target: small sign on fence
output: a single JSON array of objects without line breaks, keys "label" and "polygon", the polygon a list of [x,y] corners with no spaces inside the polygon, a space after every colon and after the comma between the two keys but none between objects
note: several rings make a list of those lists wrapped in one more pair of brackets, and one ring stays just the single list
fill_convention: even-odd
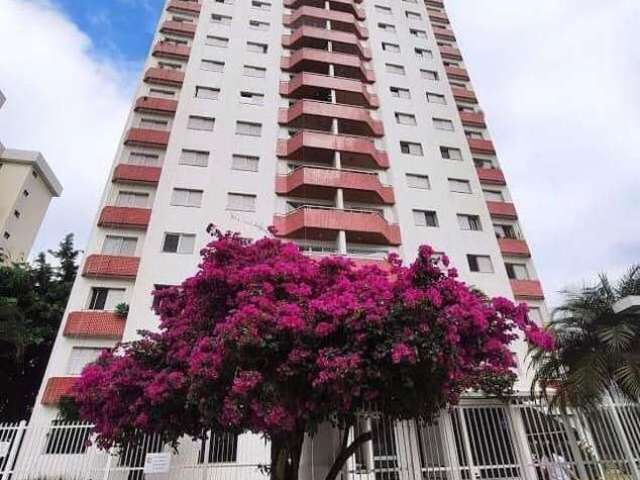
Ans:
[{"label": "small sign on fence", "polygon": [[143,469],[144,474],[162,474],[170,472],[171,458],[171,453],[148,453],[145,458],[144,471]]}]

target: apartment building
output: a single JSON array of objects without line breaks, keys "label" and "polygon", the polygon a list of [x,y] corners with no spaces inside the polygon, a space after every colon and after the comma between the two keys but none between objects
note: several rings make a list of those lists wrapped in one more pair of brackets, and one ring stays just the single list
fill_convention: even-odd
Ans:
[{"label": "apartment building", "polygon": [[[55,419],[56,405],[85,365],[118,341],[135,339],[137,330],[157,328],[150,292],[163,286],[178,284],[197,269],[199,249],[209,241],[204,229],[211,222],[249,238],[265,236],[272,224],[281,238],[296,243],[311,255],[337,254],[350,256],[357,263],[383,262],[386,255],[395,251],[409,262],[423,243],[448,254],[464,280],[493,296],[500,295],[528,302],[540,322],[547,315],[542,289],[486,122],[442,2],[435,0],[168,0],[165,5],[102,198],[78,279],[75,283],[38,400],[34,419]],[[115,314],[117,304],[130,305],[128,319]],[[528,389],[523,369],[519,388]],[[525,348],[520,344],[517,352],[522,362]]]}]

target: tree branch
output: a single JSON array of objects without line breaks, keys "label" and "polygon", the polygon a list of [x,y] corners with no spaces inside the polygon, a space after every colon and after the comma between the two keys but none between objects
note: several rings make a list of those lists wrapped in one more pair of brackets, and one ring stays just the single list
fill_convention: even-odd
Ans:
[{"label": "tree branch", "polygon": [[[326,480],[336,480],[338,475],[347,461],[357,450],[361,445],[372,439],[372,431],[361,433],[346,449],[346,442],[343,443],[341,450],[325,479]],[[349,427],[347,427],[343,436],[343,440],[348,439]]]}]

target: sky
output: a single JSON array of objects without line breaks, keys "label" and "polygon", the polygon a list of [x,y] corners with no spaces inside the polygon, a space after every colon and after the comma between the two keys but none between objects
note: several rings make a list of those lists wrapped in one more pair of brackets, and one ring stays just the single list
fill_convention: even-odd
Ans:
[{"label": "sky", "polygon": [[[615,277],[633,262],[640,262],[640,43],[636,40],[640,21],[640,1],[631,0],[447,0],[447,8],[506,175],[545,291],[553,306],[559,299],[557,292],[567,286],[578,286],[603,271]],[[8,147],[41,150],[65,186],[63,197],[52,202],[32,253],[53,247],[68,232],[75,232],[80,248],[85,245],[107,174],[117,146],[163,0],[0,0],[0,88],[8,98],[0,114],[0,140]]]}]

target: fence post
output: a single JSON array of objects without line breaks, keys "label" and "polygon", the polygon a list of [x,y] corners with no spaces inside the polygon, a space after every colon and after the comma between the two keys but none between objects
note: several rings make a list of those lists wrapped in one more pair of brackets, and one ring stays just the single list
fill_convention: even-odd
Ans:
[{"label": "fence post", "polygon": [[631,474],[634,480],[640,480],[640,472],[636,463],[631,446],[630,445],[617,409],[617,407],[612,397],[609,397],[606,403],[610,404],[612,415],[611,415],[614,427],[619,438],[624,454],[627,459]]},{"label": "fence post", "polygon": [[586,470],[584,461],[582,453],[579,447],[578,441],[574,430],[568,417],[565,413],[561,413],[561,417],[563,426],[568,439],[570,448],[573,455],[575,459],[578,472],[580,478],[589,478]]},{"label": "fence post", "polygon": [[21,420],[16,427],[16,433],[12,443],[12,446],[7,459],[2,477],[1,476],[2,480],[7,480],[12,477],[15,466],[17,459],[18,454],[21,447],[24,434],[27,428],[27,424],[25,420]]},{"label": "fence post", "polygon": [[511,404],[507,404],[504,408],[506,412],[507,418],[509,418],[514,436],[513,441],[517,456],[521,466],[522,474],[523,478],[527,480],[535,476],[535,470],[533,467],[534,463],[531,454],[526,433],[526,430],[522,419],[520,409],[517,405]]}]

